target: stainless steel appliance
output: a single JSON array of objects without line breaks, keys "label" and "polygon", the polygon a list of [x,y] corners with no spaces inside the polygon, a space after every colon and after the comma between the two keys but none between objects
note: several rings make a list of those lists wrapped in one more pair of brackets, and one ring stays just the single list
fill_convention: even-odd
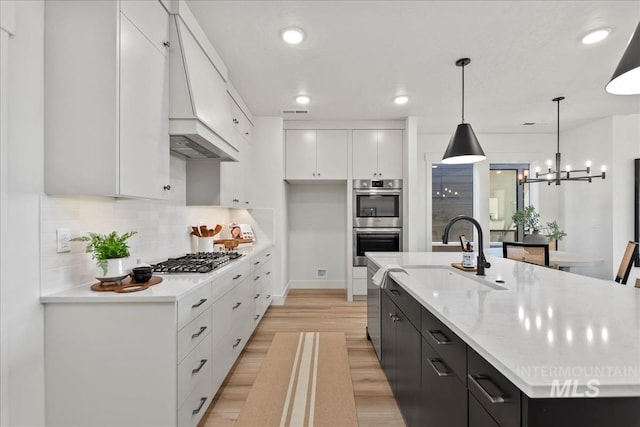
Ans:
[{"label": "stainless steel appliance", "polygon": [[402,228],[353,228],[353,266],[367,266],[367,261],[365,256],[365,252],[398,252],[402,251]]},{"label": "stainless steel appliance", "polygon": [[370,227],[402,227],[402,218],[403,214],[402,203],[402,180],[353,180],[353,213],[354,211],[353,224],[353,228]]},{"label": "stainless steel appliance", "polygon": [[158,274],[202,273],[207,273],[233,260],[240,258],[242,255],[234,251],[227,251],[225,252],[202,252],[187,254],[184,256],[176,258],[170,258],[165,261],[151,265],[153,273]]}]

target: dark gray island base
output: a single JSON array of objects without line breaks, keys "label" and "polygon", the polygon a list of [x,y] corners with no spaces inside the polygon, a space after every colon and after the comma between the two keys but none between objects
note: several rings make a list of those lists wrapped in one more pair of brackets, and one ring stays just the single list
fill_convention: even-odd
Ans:
[{"label": "dark gray island base", "polygon": [[[407,426],[438,427],[509,427],[513,426],[532,427],[640,427],[640,397],[572,397],[570,386],[554,390],[562,397],[552,398],[530,398],[462,340],[394,280],[388,279],[385,289],[369,286],[369,309],[377,313],[369,313],[367,330],[380,331],[380,348],[376,351]],[[380,324],[370,324],[377,319]]]}]

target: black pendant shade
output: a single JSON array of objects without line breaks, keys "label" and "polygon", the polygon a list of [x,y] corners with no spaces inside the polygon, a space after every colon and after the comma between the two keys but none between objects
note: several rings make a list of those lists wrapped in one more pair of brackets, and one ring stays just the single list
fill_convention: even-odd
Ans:
[{"label": "black pendant shade", "polygon": [[460,164],[473,163],[484,160],[486,157],[470,124],[464,122],[464,67],[470,63],[470,58],[461,58],[454,63],[459,67],[462,67],[462,122],[457,127],[450,140],[447,148],[442,159],[442,163],[449,164]]},{"label": "black pendant shade", "polygon": [[629,95],[640,94],[640,23],[639,23],[609,83],[605,87],[606,91],[612,94],[619,95]]},{"label": "black pendant shade", "polygon": [[484,160],[486,157],[470,124],[466,123],[460,123],[457,127],[449,142],[448,146],[443,157],[442,163],[457,164],[468,163],[472,163]]}]

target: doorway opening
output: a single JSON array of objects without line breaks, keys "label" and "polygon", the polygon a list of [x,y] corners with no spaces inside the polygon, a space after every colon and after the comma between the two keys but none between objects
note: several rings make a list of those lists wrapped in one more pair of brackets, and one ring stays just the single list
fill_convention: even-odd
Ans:
[{"label": "doorway opening", "polygon": [[503,241],[521,241],[524,235],[523,225],[517,226],[512,222],[512,217],[515,212],[522,209],[529,204],[529,188],[525,185],[519,185],[518,180],[529,168],[529,164],[513,163],[491,163],[490,170],[489,215],[490,219],[490,241],[492,247],[501,247]]}]

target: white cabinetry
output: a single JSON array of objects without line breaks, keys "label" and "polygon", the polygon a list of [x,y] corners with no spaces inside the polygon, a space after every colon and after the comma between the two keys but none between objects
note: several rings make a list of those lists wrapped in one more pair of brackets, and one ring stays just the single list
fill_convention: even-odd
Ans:
[{"label": "white cabinetry", "polygon": [[353,130],[353,179],[402,179],[403,175],[402,159],[403,149],[403,130]]},{"label": "white cabinetry", "polygon": [[174,279],[176,284],[162,283],[156,286],[174,286],[182,296],[172,301],[166,288],[154,295],[152,290],[109,298],[105,301],[92,294],[90,301],[76,301],[67,295],[57,302],[50,296],[45,302],[45,360],[46,426],[142,426],[154,427],[167,426],[196,426],[269,305],[271,260],[272,248],[230,264],[227,270],[198,285],[197,275]]},{"label": "white cabinetry", "polygon": [[231,110],[232,121],[236,131],[245,141],[250,142],[253,134],[253,125],[250,118],[245,113],[243,109],[240,105],[242,102],[236,95],[235,99],[230,92],[229,99]]},{"label": "white cabinetry", "polygon": [[169,79],[168,43],[169,15],[159,1],[134,1],[121,2],[96,2],[62,1],[46,2],[45,25],[46,38],[45,69],[45,189],[48,194],[89,194],[162,199],[168,197],[169,183],[168,88]]},{"label": "white cabinetry", "polygon": [[285,179],[290,180],[347,180],[347,130],[286,130],[285,165]]},{"label": "white cabinetry", "polygon": [[239,160],[235,162],[223,161],[216,159],[188,159],[186,167],[186,205],[212,205],[246,209],[251,207],[250,192],[251,192],[250,179],[251,170],[250,166],[251,150],[248,142],[240,138],[237,145],[240,147]]}]

